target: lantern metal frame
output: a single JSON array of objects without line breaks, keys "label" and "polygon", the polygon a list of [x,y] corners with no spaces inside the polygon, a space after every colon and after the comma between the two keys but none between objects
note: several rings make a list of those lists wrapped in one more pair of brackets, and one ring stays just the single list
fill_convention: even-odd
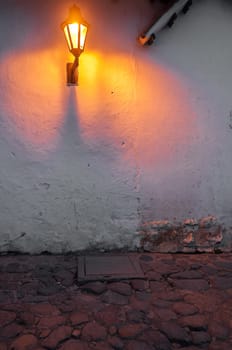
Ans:
[{"label": "lantern metal frame", "polygon": [[[89,25],[86,21],[82,16],[79,8],[77,5],[73,5],[69,10],[69,14],[67,19],[61,24],[61,29],[63,30],[70,52],[74,55],[75,59],[73,63],[67,63],[66,67],[67,79],[67,85],[70,86],[74,85],[78,85],[78,76],[79,58],[81,54],[85,48],[86,39],[89,27]],[[78,23],[77,29],[78,31],[76,36],[77,40],[78,47],[75,47],[70,29],[70,25]],[[81,27],[86,28],[84,40],[81,46]]]}]

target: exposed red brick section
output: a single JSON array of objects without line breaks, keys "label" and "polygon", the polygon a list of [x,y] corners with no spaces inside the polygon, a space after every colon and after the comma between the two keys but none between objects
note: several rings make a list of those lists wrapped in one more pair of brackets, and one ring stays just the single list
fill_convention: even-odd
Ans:
[{"label": "exposed red brick section", "polygon": [[215,217],[209,216],[199,220],[187,219],[182,223],[178,224],[167,221],[150,221],[143,224],[140,231],[141,239],[141,244],[145,251],[165,253],[172,253],[181,252],[185,253],[202,252],[213,252],[219,250],[223,251],[223,230]]}]

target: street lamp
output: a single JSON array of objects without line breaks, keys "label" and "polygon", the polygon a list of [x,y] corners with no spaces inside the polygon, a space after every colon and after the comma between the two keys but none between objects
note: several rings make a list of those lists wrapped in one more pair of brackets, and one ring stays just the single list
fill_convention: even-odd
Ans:
[{"label": "street lamp", "polygon": [[88,28],[89,26],[82,16],[79,8],[75,4],[70,8],[68,17],[61,25],[61,27],[64,32],[66,41],[68,45],[69,51],[74,55],[75,59],[73,63],[67,63],[67,85],[78,85],[78,75],[79,57],[84,50]]}]

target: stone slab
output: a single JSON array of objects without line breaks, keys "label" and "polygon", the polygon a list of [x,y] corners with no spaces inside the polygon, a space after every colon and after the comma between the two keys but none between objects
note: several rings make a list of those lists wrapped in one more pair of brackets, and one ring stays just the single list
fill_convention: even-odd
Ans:
[{"label": "stone slab", "polygon": [[126,279],[139,278],[144,278],[144,274],[139,264],[138,257],[129,254],[125,255],[108,255],[88,256],[84,256],[78,257],[78,281],[85,281],[108,280]]}]

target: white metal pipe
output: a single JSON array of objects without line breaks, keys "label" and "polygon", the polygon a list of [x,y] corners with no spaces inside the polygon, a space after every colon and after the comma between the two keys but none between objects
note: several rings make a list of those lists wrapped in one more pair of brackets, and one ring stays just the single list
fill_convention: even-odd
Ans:
[{"label": "white metal pipe", "polygon": [[161,30],[173,19],[173,21],[174,21],[178,14],[186,8],[186,6],[191,6],[192,2],[193,1],[187,0],[179,0],[163,15],[150,27],[148,31],[147,31],[139,37],[139,42],[143,45],[149,42],[149,40],[151,44],[153,42],[155,38],[157,33]]}]

